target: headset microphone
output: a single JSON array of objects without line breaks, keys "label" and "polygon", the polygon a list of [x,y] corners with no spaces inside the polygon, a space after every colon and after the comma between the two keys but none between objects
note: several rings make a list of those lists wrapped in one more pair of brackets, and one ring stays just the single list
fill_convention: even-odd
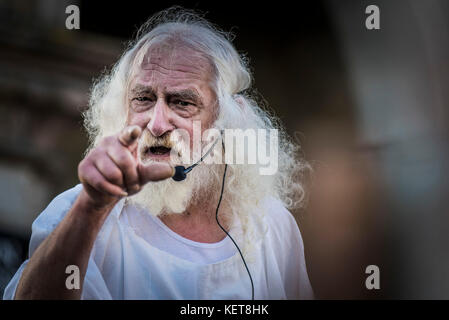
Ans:
[{"label": "headset microphone", "polygon": [[184,166],[176,166],[175,169],[175,173],[172,178],[173,180],[177,181],[181,181],[185,179],[186,179],[186,170]]},{"label": "headset microphone", "polygon": [[182,181],[186,179],[188,173],[201,162],[202,162],[205,157],[210,153],[218,141],[221,137],[221,134],[219,139],[218,137],[216,140],[207,152],[201,157],[199,161],[198,161],[194,164],[186,168],[183,166],[176,166],[175,169],[175,173],[172,178],[173,180],[178,181]]}]

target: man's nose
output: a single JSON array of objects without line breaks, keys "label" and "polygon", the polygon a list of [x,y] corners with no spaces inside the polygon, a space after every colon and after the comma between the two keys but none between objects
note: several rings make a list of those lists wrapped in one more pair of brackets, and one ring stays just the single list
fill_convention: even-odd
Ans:
[{"label": "man's nose", "polygon": [[169,114],[170,111],[168,107],[165,102],[161,101],[157,101],[156,105],[153,107],[153,111],[149,122],[147,126],[149,130],[153,135],[157,137],[161,136],[167,132],[174,130],[174,126],[171,124]]}]

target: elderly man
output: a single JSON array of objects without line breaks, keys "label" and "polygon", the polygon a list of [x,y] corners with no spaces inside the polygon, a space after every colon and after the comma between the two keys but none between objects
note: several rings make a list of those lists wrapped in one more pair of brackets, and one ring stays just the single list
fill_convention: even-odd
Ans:
[{"label": "elderly man", "polygon": [[[289,140],[274,118],[258,107],[247,92],[252,80],[244,60],[236,51],[225,34],[194,13],[177,9],[158,13],[142,27],[137,37],[111,71],[94,85],[85,123],[92,142],[89,153],[81,162],[78,169],[80,184],[56,197],[33,223],[28,259],[21,266],[5,290],[4,299],[257,299],[309,299],[313,297],[305,265],[303,243],[297,224],[288,209],[302,204],[303,192],[301,178],[308,165],[297,157],[299,147]],[[223,142],[229,128],[264,130],[278,130],[277,143],[270,148],[277,152],[277,171],[261,175],[261,163],[206,162],[206,158],[213,158],[231,152]],[[221,133],[208,141],[201,140],[201,154],[188,152],[195,143],[195,129],[199,124],[201,134],[212,128]],[[187,139],[174,139],[176,131],[186,132]],[[199,158],[204,161],[187,170],[180,166],[198,162]],[[188,163],[185,154],[192,154]]]}]

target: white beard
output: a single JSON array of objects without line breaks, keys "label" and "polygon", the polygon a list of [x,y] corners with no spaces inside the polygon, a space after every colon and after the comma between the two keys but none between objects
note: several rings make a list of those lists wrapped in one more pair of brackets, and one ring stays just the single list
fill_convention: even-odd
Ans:
[{"label": "white beard", "polygon": [[159,182],[150,182],[145,185],[140,192],[128,198],[130,202],[149,211],[150,214],[157,216],[165,213],[169,214],[173,213],[180,214],[185,212],[190,205],[198,203],[202,201],[210,201],[216,197],[213,190],[218,190],[217,170],[219,169],[219,165],[212,165],[200,164],[188,174],[186,179],[178,182],[170,178]]},{"label": "white beard", "polygon": [[[131,203],[149,211],[150,214],[157,216],[164,214],[180,214],[185,212],[190,205],[198,203],[214,201],[217,196],[217,191],[220,186],[222,171],[221,165],[200,163],[188,174],[186,179],[178,182],[170,178],[159,182],[149,182],[136,194],[126,199]],[[186,146],[182,145],[172,146],[176,151],[182,153]],[[171,159],[170,163],[174,166],[181,164],[181,158],[176,159]]]}]

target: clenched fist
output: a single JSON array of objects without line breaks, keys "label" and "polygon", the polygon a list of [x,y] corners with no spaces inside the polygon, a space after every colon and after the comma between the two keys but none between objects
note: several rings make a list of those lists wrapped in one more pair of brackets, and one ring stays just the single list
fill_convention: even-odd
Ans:
[{"label": "clenched fist", "polygon": [[141,129],[137,126],[131,126],[126,128],[120,133],[116,135],[104,138],[97,147],[90,151],[88,155],[81,161],[78,167],[78,176],[83,185],[88,197],[89,202],[97,208],[107,207],[113,205],[122,197],[137,193],[143,185],[150,181],[156,181],[165,179],[173,176],[175,170],[167,163],[158,162],[144,165],[139,160],[137,156],[137,141],[141,134]]}]

